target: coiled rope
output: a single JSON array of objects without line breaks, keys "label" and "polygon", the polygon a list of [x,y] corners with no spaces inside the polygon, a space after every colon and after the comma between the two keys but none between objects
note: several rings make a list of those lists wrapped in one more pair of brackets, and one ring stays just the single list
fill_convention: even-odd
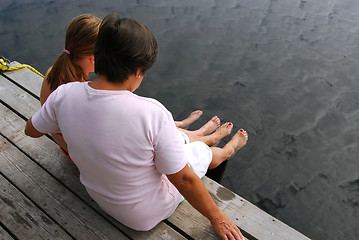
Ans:
[{"label": "coiled rope", "polygon": [[10,61],[4,57],[0,57],[0,70],[3,71],[11,71],[20,69],[25,68],[27,68],[31,70],[40,76],[44,78],[44,75],[42,74],[34,68],[29,65],[25,64],[20,65],[11,67],[9,67]]}]

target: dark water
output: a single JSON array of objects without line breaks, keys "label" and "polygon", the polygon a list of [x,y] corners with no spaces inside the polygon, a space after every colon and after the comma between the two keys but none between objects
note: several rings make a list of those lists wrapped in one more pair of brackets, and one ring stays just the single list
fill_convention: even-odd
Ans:
[{"label": "dark water", "polygon": [[354,0],[251,0],[214,1],[208,0],[184,1],[155,1],[114,1],[76,0],[68,1],[2,0],[0,7],[0,54],[10,59],[32,65],[44,73],[63,48],[65,26],[74,16],[84,13],[92,13],[102,18],[111,12],[138,18],[145,22],[157,37],[160,47],[160,58],[148,75],[137,93],[158,99],[171,111],[176,119],[182,119],[195,109],[202,109],[205,113],[194,127],[204,124],[211,116],[218,115],[222,121],[233,121],[236,130],[242,127],[249,132],[249,141],[246,147],[227,163],[221,183],[268,212],[313,239],[359,239],[359,109],[359,3]]}]

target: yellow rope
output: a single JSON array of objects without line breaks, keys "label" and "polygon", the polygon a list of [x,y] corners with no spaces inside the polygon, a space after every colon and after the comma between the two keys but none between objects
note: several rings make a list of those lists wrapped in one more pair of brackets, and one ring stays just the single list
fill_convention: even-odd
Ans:
[{"label": "yellow rope", "polygon": [[25,64],[20,65],[18,66],[10,67],[8,66],[10,62],[6,58],[2,57],[0,57],[0,70],[3,71],[11,71],[20,69],[25,68],[27,68],[31,70],[40,76],[44,78],[44,75],[39,72],[34,68],[29,65]]}]

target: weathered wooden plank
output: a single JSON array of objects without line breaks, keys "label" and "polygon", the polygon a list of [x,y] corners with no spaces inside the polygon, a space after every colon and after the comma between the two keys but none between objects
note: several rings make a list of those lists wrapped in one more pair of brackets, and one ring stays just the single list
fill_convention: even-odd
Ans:
[{"label": "weathered wooden plank", "polygon": [[200,213],[195,209],[186,201],[182,202],[176,210],[167,220],[190,236],[194,236],[194,239],[208,240],[221,239],[216,233],[210,223],[208,219],[206,218]]},{"label": "weathered wooden plank", "polygon": [[309,238],[275,218],[265,212],[241,197],[208,178],[203,178],[202,180],[211,193],[216,202],[222,211],[224,211],[235,223],[239,227],[244,230],[257,239],[268,239],[299,240],[309,240]]},{"label": "weathered wooden plank", "polygon": [[0,198],[0,220],[7,229],[15,236],[19,239],[72,239],[57,223],[53,221],[12,185],[4,177],[0,175],[0,189],[1,193]]},{"label": "weathered wooden plank", "polygon": [[35,204],[41,208],[68,232],[72,236],[78,239],[128,239],[120,231],[107,221],[106,221],[65,187],[35,163],[3,137],[1,135],[0,140],[0,165],[1,173],[21,191],[27,195]]},{"label": "weathered wooden plank", "polygon": [[[187,201],[183,201],[174,213],[173,215],[168,218],[168,221],[175,225],[187,234],[191,236],[195,236],[195,239],[201,239],[205,240],[210,239],[220,239],[220,238],[211,225],[208,219],[206,218],[189,204]],[[216,198],[214,193],[209,189],[208,189],[211,195],[221,210],[225,210],[221,206],[221,201]],[[236,223],[236,219],[233,217],[233,213],[229,214],[227,211],[223,211]],[[204,176],[202,179],[206,186],[206,182],[212,182],[212,180]],[[183,221],[183,219],[187,219],[187,221]],[[253,235],[250,239],[254,239]]]},{"label": "weathered wooden plank", "polygon": [[0,120],[0,132],[14,143],[36,161],[40,165],[49,172],[79,197],[88,204],[100,214],[110,221],[119,229],[134,239],[184,239],[184,237],[164,223],[162,222],[149,232],[138,232],[126,227],[102,211],[94,201],[89,196],[79,180],[79,174],[77,168],[64,157],[56,144],[46,137],[42,137],[37,139],[26,137],[23,132],[25,124],[25,121],[13,113],[11,110],[0,104],[0,116],[3,116]]},{"label": "weathered wooden plank", "polygon": [[13,236],[12,238],[11,236],[4,228],[0,226],[0,239],[5,240],[13,240]]},{"label": "weathered wooden plank", "polygon": [[[217,204],[221,210],[225,212],[234,222],[239,227],[249,234],[248,238],[263,239],[283,239],[307,240],[308,238],[282,222],[274,218],[257,207],[209,178],[205,177],[202,180]],[[209,221],[198,212],[190,209],[191,207],[188,202],[184,201],[179,207],[174,214],[168,219],[174,224],[190,235],[198,234],[198,239],[217,239],[213,229],[211,229]],[[195,222],[180,222],[186,216]]]},{"label": "weathered wooden plank", "polygon": [[19,88],[19,87],[12,83],[4,77],[0,75],[0,92],[1,100],[7,104],[11,107],[14,108],[20,113],[27,118],[30,118],[41,106],[40,102],[32,96]]},{"label": "weathered wooden plank", "polygon": [[[243,229],[245,233],[249,235],[248,238],[276,240],[276,239],[301,240],[306,240],[310,239],[257,207],[209,178],[205,177],[202,180],[220,209],[226,213],[234,222],[239,228]],[[219,239],[215,232],[211,226],[209,221],[197,211],[191,207],[187,201],[183,201],[174,214],[167,220],[177,226],[187,234],[191,236],[196,236],[196,239]],[[183,221],[183,219],[190,219],[187,221]]]},{"label": "weathered wooden plank", "polygon": [[[39,97],[43,78],[32,71],[26,68],[22,69],[10,71],[7,71],[3,72],[3,74],[14,80],[19,84],[31,92],[35,95]],[[22,64],[15,61],[10,63],[9,67],[18,66]]]}]

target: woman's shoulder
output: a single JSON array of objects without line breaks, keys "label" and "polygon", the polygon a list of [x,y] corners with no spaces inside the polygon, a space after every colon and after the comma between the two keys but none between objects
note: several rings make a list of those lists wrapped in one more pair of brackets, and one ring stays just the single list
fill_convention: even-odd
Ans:
[{"label": "woman's shoulder", "polygon": [[163,110],[167,111],[167,110],[163,104],[157,100],[153,98],[148,97],[144,97],[136,95],[139,98],[143,101],[143,103],[149,107],[157,108]]},{"label": "woman's shoulder", "polygon": [[144,111],[148,113],[146,114],[157,115],[161,117],[165,117],[172,118],[172,115],[162,103],[155,99],[147,97],[143,97],[139,96],[135,95],[140,98],[142,102],[142,104],[141,104]]}]

